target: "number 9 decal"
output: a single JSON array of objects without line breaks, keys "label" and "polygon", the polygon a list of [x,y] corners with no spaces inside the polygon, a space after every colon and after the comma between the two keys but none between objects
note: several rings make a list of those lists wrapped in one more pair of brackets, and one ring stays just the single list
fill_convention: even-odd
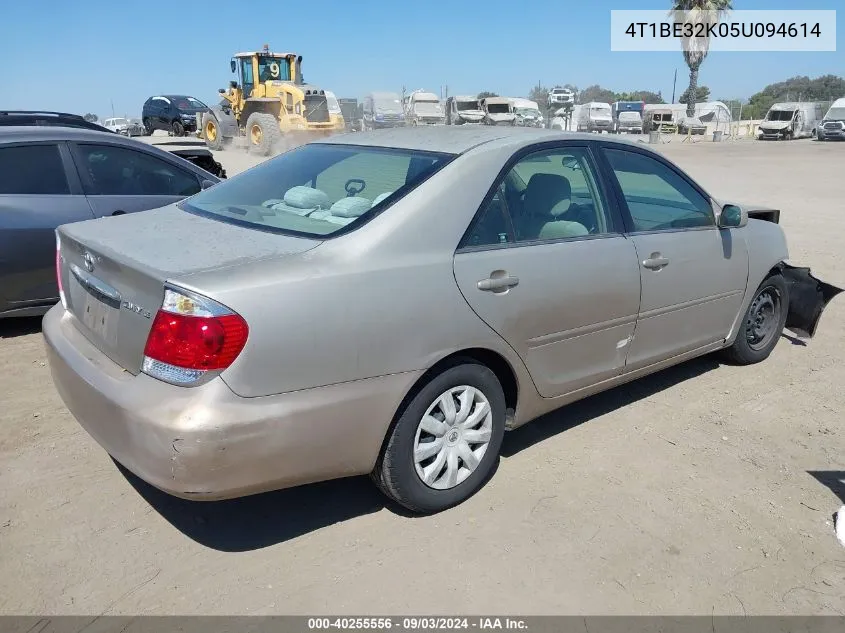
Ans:
[{"label": "number 9 decal", "polygon": [[276,62],[272,62],[269,67],[270,73],[272,78],[277,78],[279,75],[280,68],[278,63]]}]

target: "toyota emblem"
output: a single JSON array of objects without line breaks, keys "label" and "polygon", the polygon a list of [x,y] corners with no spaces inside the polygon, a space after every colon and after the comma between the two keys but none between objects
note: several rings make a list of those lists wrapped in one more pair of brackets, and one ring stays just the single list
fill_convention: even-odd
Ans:
[{"label": "toyota emblem", "polygon": [[84,263],[85,267],[88,272],[93,272],[95,265],[94,258],[89,252],[85,252],[83,258]]}]

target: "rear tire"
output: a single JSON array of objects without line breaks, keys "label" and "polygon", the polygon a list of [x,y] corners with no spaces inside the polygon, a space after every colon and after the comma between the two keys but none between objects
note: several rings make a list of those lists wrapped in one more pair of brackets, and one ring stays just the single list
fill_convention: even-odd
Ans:
[{"label": "rear tire", "polygon": [[468,359],[444,370],[421,389],[401,412],[390,432],[382,454],[371,476],[379,488],[389,497],[412,512],[423,514],[436,513],[465,501],[486,484],[496,465],[504,433],[506,404],[502,388],[496,376],[489,368]]},{"label": "rear tire", "polygon": [[789,289],[780,273],[771,275],[765,279],[755,292],[754,298],[745,313],[735,340],[732,346],[722,351],[727,360],[740,365],[747,365],[761,362],[769,356],[777,344],[785,326],[789,308]]},{"label": "rear tire", "polygon": [[142,121],[145,131],[147,136],[152,136],[154,129],[150,120],[150,119],[147,118]]},{"label": "rear tire", "polygon": [[212,150],[223,150],[223,139],[222,130],[219,122],[212,113],[208,112],[203,114],[201,132],[208,148]]},{"label": "rear tire", "polygon": [[270,114],[255,112],[248,117],[246,124],[246,136],[249,153],[261,156],[269,156],[274,148],[281,139],[281,133],[278,119]]}]

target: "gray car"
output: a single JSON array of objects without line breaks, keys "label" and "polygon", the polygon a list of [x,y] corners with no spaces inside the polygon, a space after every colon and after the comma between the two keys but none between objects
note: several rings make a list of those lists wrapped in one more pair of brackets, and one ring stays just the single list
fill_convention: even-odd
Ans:
[{"label": "gray car", "polygon": [[200,191],[204,182],[215,185],[219,179],[188,161],[172,154],[117,134],[57,126],[41,127],[0,127],[0,317],[41,315],[59,300],[55,269],[55,230],[58,225],[100,217],[146,210],[167,205]]},{"label": "gray car", "polygon": [[180,203],[143,214],[71,224],[57,230],[62,302],[45,316],[43,326],[54,384],[73,415],[120,464],[160,489],[189,499],[218,499],[352,475],[369,474],[388,496],[415,512],[431,513],[459,503],[483,486],[495,467],[504,433],[571,402],[697,356],[719,350],[735,363],[752,364],[767,359],[785,326],[810,338],[828,301],[841,291],[790,265],[778,210],[720,204],[669,160],[646,147],[621,140],[522,128],[464,126],[456,128],[403,128],[337,136],[287,152]]}]

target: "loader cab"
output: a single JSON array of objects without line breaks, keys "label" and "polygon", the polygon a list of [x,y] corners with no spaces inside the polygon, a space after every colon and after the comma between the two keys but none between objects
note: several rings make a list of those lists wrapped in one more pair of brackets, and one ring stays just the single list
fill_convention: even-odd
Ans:
[{"label": "loader cab", "polygon": [[260,52],[249,52],[237,54],[230,62],[231,70],[237,76],[245,98],[265,96],[265,82],[273,81],[302,83],[301,64],[302,57],[291,54],[272,53],[266,48]]}]

